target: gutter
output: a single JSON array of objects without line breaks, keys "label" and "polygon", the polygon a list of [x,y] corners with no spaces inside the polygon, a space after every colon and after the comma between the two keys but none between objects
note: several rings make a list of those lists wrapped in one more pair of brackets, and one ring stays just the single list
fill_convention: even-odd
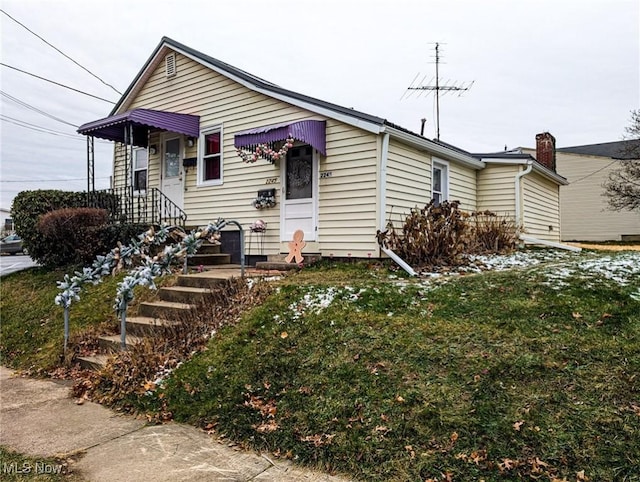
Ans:
[{"label": "gutter", "polygon": [[449,160],[457,162],[477,170],[485,168],[485,163],[473,157],[442,146],[427,139],[421,137],[416,134],[411,134],[387,125],[382,128],[382,132],[387,132],[393,137],[415,147],[425,150]]},{"label": "gutter", "polygon": [[521,223],[521,184],[520,182],[523,177],[530,173],[533,169],[533,161],[527,161],[527,166],[525,170],[517,173],[514,179],[515,187],[515,222],[516,228],[520,229]]}]

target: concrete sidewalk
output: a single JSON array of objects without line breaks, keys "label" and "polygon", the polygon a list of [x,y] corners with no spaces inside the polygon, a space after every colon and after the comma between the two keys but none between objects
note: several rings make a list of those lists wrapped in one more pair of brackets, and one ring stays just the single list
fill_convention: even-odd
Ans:
[{"label": "concrete sidewalk", "polygon": [[164,425],[146,426],[144,422],[131,417],[118,414],[97,404],[86,402],[78,406],[69,394],[69,385],[61,382],[16,377],[13,371],[0,366],[0,444],[25,455],[36,457],[54,456],[76,460],[69,467],[84,480],[95,482],[105,481],[263,481],[292,482],[296,481],[341,482],[345,479],[298,468],[285,461],[274,461],[269,457],[237,450],[191,426],[172,423]]}]

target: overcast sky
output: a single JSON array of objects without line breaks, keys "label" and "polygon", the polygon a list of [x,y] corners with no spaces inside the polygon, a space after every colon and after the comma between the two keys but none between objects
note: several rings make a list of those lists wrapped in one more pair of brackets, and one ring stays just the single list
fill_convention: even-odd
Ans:
[{"label": "overcast sky", "polygon": [[[434,42],[441,42],[440,84],[473,86],[461,96],[447,95],[440,99],[440,139],[472,152],[492,152],[519,146],[533,146],[536,132],[551,131],[560,147],[621,140],[633,109],[640,108],[640,3],[636,0],[469,0],[465,1],[395,0],[281,1],[109,0],[0,0],[3,10],[123,93],[164,35],[286,88],[378,116],[419,133],[421,117],[427,119],[426,137],[435,137],[435,96],[406,96],[406,89],[414,80],[434,83]],[[8,208],[17,191],[36,189],[86,190],[86,145],[82,136],[70,137],[76,129],[20,105],[13,98],[77,126],[109,115],[112,104],[55,86],[1,66],[1,207]],[[1,62],[115,102],[119,95],[1,13]],[[108,187],[111,164],[112,144],[99,143],[96,156],[96,187]],[[53,130],[55,134],[40,132],[34,128]]]}]

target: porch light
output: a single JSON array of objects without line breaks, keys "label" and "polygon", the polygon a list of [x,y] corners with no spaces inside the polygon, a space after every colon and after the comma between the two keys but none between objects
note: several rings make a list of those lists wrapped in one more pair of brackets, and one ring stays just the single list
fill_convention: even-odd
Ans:
[{"label": "porch light", "polygon": [[188,137],[190,138],[187,138],[187,146],[190,147],[194,147],[194,146],[196,143],[196,139],[192,137]]}]

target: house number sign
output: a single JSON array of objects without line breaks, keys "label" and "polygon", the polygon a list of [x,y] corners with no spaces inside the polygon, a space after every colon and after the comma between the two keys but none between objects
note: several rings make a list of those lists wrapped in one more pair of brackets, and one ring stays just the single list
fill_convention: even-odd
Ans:
[{"label": "house number sign", "polygon": [[324,172],[320,172],[320,179],[323,179],[328,178],[332,176],[332,171],[322,171]]},{"label": "house number sign", "polygon": [[265,180],[265,184],[277,184],[279,180],[279,178],[278,177],[274,177],[272,178],[268,178]]}]

